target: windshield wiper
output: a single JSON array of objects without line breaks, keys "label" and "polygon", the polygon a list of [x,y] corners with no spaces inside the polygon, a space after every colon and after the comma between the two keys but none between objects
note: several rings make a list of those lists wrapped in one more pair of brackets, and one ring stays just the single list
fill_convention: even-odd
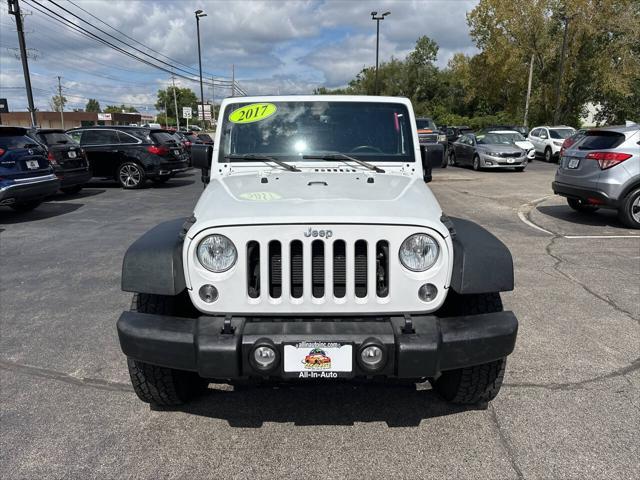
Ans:
[{"label": "windshield wiper", "polygon": [[385,173],[385,170],[372,164],[341,153],[334,153],[336,154],[312,155],[303,155],[302,159],[309,159],[334,160],[347,160],[352,161],[362,166],[374,171],[378,173]]},{"label": "windshield wiper", "polygon": [[252,154],[244,154],[240,155],[229,155],[225,156],[225,159],[234,160],[254,160],[268,162],[272,162],[290,171],[295,172],[300,172],[301,170],[296,167],[285,162],[272,157]]}]

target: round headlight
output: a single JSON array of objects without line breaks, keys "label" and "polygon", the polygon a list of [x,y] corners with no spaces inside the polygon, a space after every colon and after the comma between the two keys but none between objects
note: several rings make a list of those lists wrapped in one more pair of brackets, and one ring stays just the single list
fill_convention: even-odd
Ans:
[{"label": "round headlight", "polygon": [[221,273],[231,268],[235,263],[237,259],[237,252],[233,243],[226,236],[215,234],[205,237],[199,244],[197,250],[197,256],[200,263],[207,269],[216,273]]},{"label": "round headlight", "polygon": [[426,234],[419,233],[412,235],[405,240],[402,244],[399,251],[399,257],[401,262],[404,267],[412,271],[419,272],[425,271],[434,265],[438,258],[439,252],[439,246],[435,239]]}]

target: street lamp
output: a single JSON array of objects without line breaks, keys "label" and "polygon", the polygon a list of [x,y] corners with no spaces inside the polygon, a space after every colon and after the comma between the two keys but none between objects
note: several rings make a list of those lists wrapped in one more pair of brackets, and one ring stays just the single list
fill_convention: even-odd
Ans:
[{"label": "street lamp", "polygon": [[201,50],[200,33],[199,22],[201,17],[207,16],[208,15],[199,9],[194,12],[195,13],[197,28],[198,49],[199,63],[199,75],[200,81],[201,99],[201,103],[203,124],[204,126],[205,113],[204,104],[203,81],[202,73]]},{"label": "street lamp", "polygon": [[379,16],[377,11],[371,12],[372,20],[375,20],[377,24],[376,49],[376,59],[375,82],[375,92],[376,96],[379,93],[378,88],[378,75],[379,53],[379,41],[380,21],[392,12],[388,11]]}]

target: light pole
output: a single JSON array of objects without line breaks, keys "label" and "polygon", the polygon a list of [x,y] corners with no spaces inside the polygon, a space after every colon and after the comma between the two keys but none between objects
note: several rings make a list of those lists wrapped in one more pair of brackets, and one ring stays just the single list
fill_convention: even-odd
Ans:
[{"label": "light pole", "polygon": [[379,16],[377,11],[371,12],[372,20],[375,20],[377,25],[376,42],[376,59],[375,82],[375,93],[377,96],[379,92],[378,87],[378,77],[379,55],[379,41],[380,21],[392,12],[388,11]]},{"label": "light pole", "polygon": [[37,123],[36,118],[36,112],[33,99],[33,95],[28,64],[27,55],[23,26],[23,20],[18,0],[8,0],[9,14],[14,15],[18,37],[19,44],[26,89],[29,110],[31,119],[31,124],[35,127]]},{"label": "light pole", "polygon": [[203,86],[202,70],[201,55],[200,30],[199,26],[199,22],[201,17],[207,16],[208,15],[201,10],[196,10],[195,14],[197,26],[198,51],[199,59],[199,76],[200,80],[201,100],[202,115],[203,125],[205,125],[204,119],[205,119],[204,99]]}]

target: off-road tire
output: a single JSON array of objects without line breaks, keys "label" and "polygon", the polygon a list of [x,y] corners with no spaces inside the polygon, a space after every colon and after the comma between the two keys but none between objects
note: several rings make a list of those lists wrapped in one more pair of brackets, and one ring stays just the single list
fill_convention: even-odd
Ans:
[{"label": "off-road tire", "polygon": [[[181,405],[205,391],[209,382],[193,372],[178,370],[154,365],[128,358],[127,363],[132,385],[136,394],[142,401],[159,406],[174,406]],[[142,293],[134,294],[132,302],[131,310],[136,312],[164,315],[178,315],[188,317],[194,316],[194,308],[190,302],[187,293],[176,296],[168,296]]]},{"label": "off-road tire", "polygon": [[592,213],[598,210],[599,207],[587,204],[585,204],[582,200],[571,198],[567,198],[567,204],[574,210],[578,212],[585,213]]},{"label": "off-road tire", "polygon": [[208,382],[197,375],[197,373],[177,370],[153,365],[128,358],[127,363],[133,389],[140,400],[158,406],[176,406],[184,404],[206,390]]},{"label": "off-road tire", "polygon": [[61,188],[62,192],[68,195],[73,195],[78,193],[84,188],[80,185],[74,185],[76,186]]},{"label": "off-road tire", "polygon": [[472,166],[474,171],[479,171],[481,170],[480,159],[478,155],[475,155],[473,158],[473,164]]},{"label": "off-road tire", "polygon": [[145,183],[146,177],[143,167],[134,162],[128,161],[119,165],[116,174],[116,180],[123,189],[138,189],[143,187]]},{"label": "off-road tire", "polygon": [[[621,207],[618,211],[618,214],[620,221],[630,228],[636,229],[640,229],[640,220],[638,217],[638,209],[640,207],[637,203],[640,196],[640,188],[637,188],[629,193],[624,199]],[[634,212],[636,216],[634,219]]]},{"label": "off-road tire", "polygon": [[497,396],[503,382],[506,364],[506,357],[489,363],[445,372],[436,380],[431,382],[434,389],[443,399],[455,404],[472,405],[489,402]]},{"label": "off-road tire", "polygon": [[544,158],[545,162],[550,163],[552,162],[553,158],[553,156],[552,151],[550,147],[546,147],[544,151]]},{"label": "off-road tire", "polygon": [[30,202],[26,202],[9,205],[12,209],[18,212],[28,212],[33,210],[39,206],[42,202],[43,201],[34,201]]},{"label": "off-road tire", "polygon": [[[506,359],[503,358],[489,363],[443,372],[441,376],[436,379],[430,379],[433,388],[442,398],[453,403],[470,405],[487,402],[493,399],[499,391],[503,381]],[[499,312],[503,311],[503,306],[499,292],[490,293],[462,295],[450,290],[444,305],[437,313],[439,317],[472,315]]]}]

